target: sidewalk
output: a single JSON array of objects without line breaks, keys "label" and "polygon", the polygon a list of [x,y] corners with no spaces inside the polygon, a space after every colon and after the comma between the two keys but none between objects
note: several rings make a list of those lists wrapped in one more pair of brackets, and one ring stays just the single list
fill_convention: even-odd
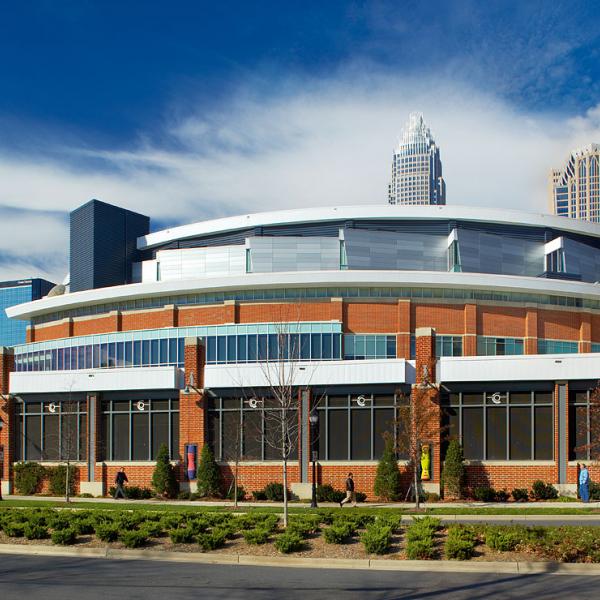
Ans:
[{"label": "sidewalk", "polygon": [[[520,510],[553,508],[572,509],[600,509],[600,501],[585,503],[574,499],[574,502],[531,502],[495,503],[473,502],[451,502],[421,503],[421,509],[459,509],[482,508]],[[170,500],[115,500],[111,498],[85,498],[73,497],[71,502],[84,503],[127,504],[154,505],[158,506],[165,505],[205,507],[227,507],[231,508],[235,505],[232,501]],[[367,502],[358,505],[359,507],[385,509],[398,509],[405,510],[414,508],[414,503],[387,503]],[[7,500],[32,501],[65,502],[63,497],[6,495],[2,497]],[[281,508],[282,503],[260,502],[238,502],[238,508]],[[307,502],[292,502],[288,505],[292,508],[309,509],[311,505]],[[332,508],[339,507],[338,503],[319,503],[319,508]]]}]

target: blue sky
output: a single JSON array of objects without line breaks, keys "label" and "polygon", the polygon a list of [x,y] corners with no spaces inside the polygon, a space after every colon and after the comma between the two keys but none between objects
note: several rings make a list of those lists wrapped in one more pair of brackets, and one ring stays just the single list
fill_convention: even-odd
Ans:
[{"label": "blue sky", "polygon": [[[422,110],[440,145],[448,188],[448,203],[546,210],[546,170],[559,164],[574,145],[600,141],[600,9],[596,0],[581,1],[311,2],[192,2],[36,0],[24,3],[3,2],[0,26],[0,217],[0,278],[42,274],[59,280],[66,270],[67,211],[95,196],[152,215],[155,227],[239,212],[323,204],[384,203],[391,153],[409,111]],[[16,231],[20,237],[18,248],[9,240]]]}]

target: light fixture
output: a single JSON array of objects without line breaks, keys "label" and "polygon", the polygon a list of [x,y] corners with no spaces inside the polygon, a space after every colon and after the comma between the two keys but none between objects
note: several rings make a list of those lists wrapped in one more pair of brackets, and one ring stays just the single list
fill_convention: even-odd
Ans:
[{"label": "light fixture", "polygon": [[200,395],[204,395],[204,389],[195,387],[195,381],[194,374],[190,373],[188,380],[188,382],[185,386],[183,390],[183,394],[189,394],[194,392]]},{"label": "light fixture", "polygon": [[319,420],[318,414],[315,412],[311,412],[311,413],[309,416],[309,421],[311,426],[316,426]]}]

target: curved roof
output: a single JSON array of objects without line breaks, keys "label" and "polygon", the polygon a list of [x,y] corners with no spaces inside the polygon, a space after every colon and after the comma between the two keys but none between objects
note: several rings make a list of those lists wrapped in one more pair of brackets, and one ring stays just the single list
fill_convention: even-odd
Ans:
[{"label": "curved roof", "polygon": [[334,207],[311,208],[255,213],[198,222],[166,229],[138,238],[138,249],[150,249],[173,241],[223,233],[255,227],[274,225],[289,225],[302,223],[347,220],[451,220],[539,227],[545,227],[568,232],[600,238],[600,225],[598,224],[540,213],[533,213],[504,209],[441,205],[431,206],[365,205],[351,205]]}]

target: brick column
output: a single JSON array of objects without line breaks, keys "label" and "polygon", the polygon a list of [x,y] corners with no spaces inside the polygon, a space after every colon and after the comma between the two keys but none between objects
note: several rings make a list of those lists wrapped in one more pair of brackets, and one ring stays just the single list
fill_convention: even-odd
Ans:
[{"label": "brick column", "polygon": [[198,459],[203,445],[207,441],[206,430],[206,408],[202,391],[204,387],[205,348],[201,339],[193,337],[185,339],[184,363],[185,367],[185,379],[184,386],[190,386],[192,374],[194,382],[188,393],[183,390],[180,391],[180,410],[179,417],[180,431],[179,435],[180,441],[179,454],[181,459],[179,473],[180,481],[184,481],[184,452],[186,444],[193,443],[198,445]]},{"label": "brick column", "polygon": [[3,459],[0,464],[2,493],[3,495],[8,494],[11,490],[10,482],[12,481],[12,465],[14,461],[14,446],[11,442],[11,438],[15,438],[15,427],[16,423],[15,419],[14,400],[9,397],[9,384],[10,372],[14,370],[14,356],[12,348],[0,347],[0,395],[0,422],[2,425],[0,432],[0,446],[3,452]]},{"label": "brick column", "polygon": [[224,304],[224,319],[223,324],[234,324],[238,321],[237,316],[237,304],[236,300],[225,300],[223,304]]},{"label": "brick column", "polygon": [[538,314],[537,307],[528,306],[526,307],[525,328],[525,354],[537,354],[538,350],[537,346],[538,336]]},{"label": "brick column", "polygon": [[397,324],[397,358],[410,359],[410,343],[411,321],[411,304],[409,299],[398,299]]},{"label": "brick column", "polygon": [[332,297],[330,300],[330,319],[333,321],[337,321],[341,323],[343,322],[343,298],[339,297]]},{"label": "brick column", "polygon": [[578,351],[581,353],[591,352],[591,314],[588,312],[581,312],[580,315],[580,323],[579,340]]},{"label": "brick column", "polygon": [[463,356],[477,356],[477,306],[474,304],[465,304],[464,309],[464,323],[463,346]]},{"label": "brick column", "polygon": [[107,441],[102,438],[103,429],[101,420],[102,416],[100,394],[92,392],[87,394],[86,402],[87,406],[87,420],[86,433],[87,437],[86,448],[87,472],[87,478],[80,480],[80,493],[89,493],[95,496],[103,496],[105,492],[103,471],[103,467],[100,463],[105,460],[108,449],[106,446]]},{"label": "brick column", "polygon": [[428,482],[424,482],[424,487],[436,493],[440,493],[441,457],[441,411],[439,405],[439,391],[434,387],[429,387],[436,384],[435,331],[431,328],[416,328],[416,382],[411,391],[411,402],[421,404],[413,407],[413,412],[417,416],[416,433],[421,443],[429,443],[431,455],[431,478]]}]

